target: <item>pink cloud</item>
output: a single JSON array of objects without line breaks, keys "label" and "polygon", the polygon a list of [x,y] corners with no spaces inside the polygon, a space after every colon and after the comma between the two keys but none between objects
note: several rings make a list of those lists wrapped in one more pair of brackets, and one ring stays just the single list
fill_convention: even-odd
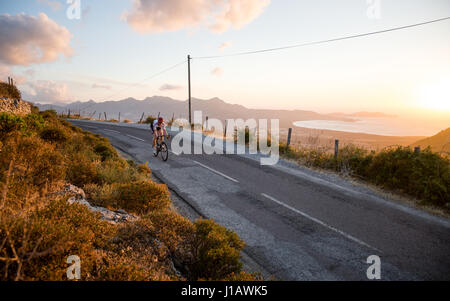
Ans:
[{"label": "pink cloud", "polygon": [[259,16],[270,3],[270,0],[164,0],[135,0],[131,12],[124,12],[122,18],[136,31],[142,33],[156,33],[170,31],[176,31],[184,28],[188,28],[204,26],[215,32],[224,32],[231,26],[238,29],[249,23]]},{"label": "pink cloud", "polygon": [[41,12],[38,17],[28,16],[24,14],[13,16],[6,14],[0,15],[0,62],[10,65],[27,65],[43,63],[57,60],[61,54],[70,57],[73,52],[69,42],[73,35],[64,27],[60,26],[52,20],[45,14]]},{"label": "pink cloud", "polygon": [[45,80],[38,80],[31,82],[27,83],[22,90],[23,98],[26,100],[36,102],[45,103],[66,102],[71,100],[67,86],[67,84],[53,81]]}]

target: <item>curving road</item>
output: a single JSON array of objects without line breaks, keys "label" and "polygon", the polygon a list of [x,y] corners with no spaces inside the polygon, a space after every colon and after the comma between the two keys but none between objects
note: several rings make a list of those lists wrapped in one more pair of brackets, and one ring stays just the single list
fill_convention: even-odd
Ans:
[{"label": "curving road", "polygon": [[322,174],[281,161],[275,166],[260,166],[257,155],[177,155],[171,153],[168,161],[164,162],[159,158],[153,158],[151,151],[151,137],[148,130],[141,126],[88,121],[70,120],[76,126],[107,137],[115,147],[141,163],[148,161],[153,173],[163,181],[197,212],[202,216],[213,219],[237,233],[248,244],[244,250],[246,263],[266,276],[281,280],[367,280],[366,272],[369,266],[366,259],[371,255],[377,255],[381,260],[381,280],[450,280],[450,220],[436,217],[385,198],[367,188],[351,183],[336,176]]}]

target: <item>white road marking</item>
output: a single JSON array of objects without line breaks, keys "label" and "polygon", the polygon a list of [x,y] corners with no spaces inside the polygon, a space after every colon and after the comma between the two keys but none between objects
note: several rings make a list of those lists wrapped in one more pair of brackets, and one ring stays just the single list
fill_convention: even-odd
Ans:
[{"label": "white road marking", "polygon": [[142,139],[134,136],[130,135],[127,134],[126,136],[139,140],[144,142],[146,141]]},{"label": "white road marking", "polygon": [[104,129],[104,130],[117,133],[121,133],[121,132],[113,130],[108,129]]},{"label": "white road marking", "polygon": [[97,127],[87,126],[85,125],[86,128],[99,129]]},{"label": "white road marking", "polygon": [[230,177],[218,171],[203,164],[197,161],[193,160],[192,161],[205,168],[225,178],[236,183],[239,183],[239,181],[237,181],[237,180]]},{"label": "white road marking", "polygon": [[358,239],[334,227],[329,225],[324,222],[305,213],[278,200],[264,193],[261,193],[261,195],[286,208],[311,220],[312,221],[317,223],[331,230],[340,234],[349,239],[374,250],[381,253],[381,251]]}]

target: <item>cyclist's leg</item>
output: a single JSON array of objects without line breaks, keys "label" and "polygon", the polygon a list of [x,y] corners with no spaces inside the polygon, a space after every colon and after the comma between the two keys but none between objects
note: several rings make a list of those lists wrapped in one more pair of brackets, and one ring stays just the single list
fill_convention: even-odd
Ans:
[{"label": "cyclist's leg", "polygon": [[157,132],[155,131],[153,132],[153,136],[152,147],[154,148],[156,147],[157,137]]},{"label": "cyclist's leg", "polygon": [[[159,134],[157,135],[162,138],[160,139],[163,139],[164,138],[162,129],[160,130],[159,130],[157,134]],[[162,141],[164,140],[160,140]]]}]

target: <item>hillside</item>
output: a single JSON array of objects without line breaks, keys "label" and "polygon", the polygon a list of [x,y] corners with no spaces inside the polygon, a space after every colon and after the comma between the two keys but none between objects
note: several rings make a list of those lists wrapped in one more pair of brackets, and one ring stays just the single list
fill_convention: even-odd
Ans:
[{"label": "hillside", "polygon": [[26,102],[21,99],[21,93],[15,85],[11,85],[0,81],[0,112],[7,112],[16,114],[21,115],[25,115],[31,113],[31,109],[32,107],[30,103]]},{"label": "hillside", "polygon": [[423,149],[429,146],[430,146],[433,151],[438,152],[443,152],[450,153],[450,128],[446,128],[448,129],[442,131],[435,135],[418,141],[412,144],[411,146],[419,146]]},{"label": "hillside", "polygon": [[[153,96],[142,100],[138,100],[133,98],[129,98],[119,101],[109,101],[98,103],[91,100],[87,102],[75,102],[67,105],[61,104],[50,105],[36,104],[42,110],[54,109],[59,113],[67,112],[70,109],[74,114],[82,111],[83,115],[89,115],[95,113],[97,117],[99,113],[107,113],[108,119],[112,118],[117,119],[120,111],[122,117],[134,121],[138,121],[143,113],[147,115],[158,115],[158,113],[167,118],[171,118],[173,115],[177,118],[187,118],[188,106],[188,102],[160,96]],[[274,110],[250,109],[238,104],[230,104],[218,98],[214,98],[207,100],[192,98],[192,107],[193,111],[199,110],[203,112],[203,117],[216,118],[221,120],[229,118],[241,118],[245,120],[251,118],[257,119],[264,118],[268,119],[273,118],[280,119],[280,127],[285,128],[292,127],[292,123],[296,121],[309,120],[336,120],[351,121],[351,119],[321,114],[312,111],[296,110]]]},{"label": "hillside", "polygon": [[154,183],[150,177],[151,171],[146,164],[139,165],[121,158],[106,138],[84,131],[58,118],[54,110],[20,116],[0,111],[0,243],[0,280],[68,280],[66,263],[69,256],[75,255],[82,259],[81,280],[195,280],[200,279],[223,280],[235,280],[254,279],[252,275],[241,272],[240,252],[244,245],[243,241],[233,232],[219,225],[212,220],[199,220],[192,222],[175,211],[166,185]]}]

